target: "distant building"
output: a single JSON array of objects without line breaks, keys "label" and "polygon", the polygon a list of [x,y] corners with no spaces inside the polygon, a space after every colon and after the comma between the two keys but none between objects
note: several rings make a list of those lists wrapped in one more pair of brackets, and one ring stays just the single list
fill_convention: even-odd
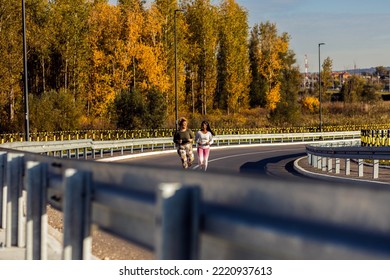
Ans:
[{"label": "distant building", "polygon": [[333,71],[332,76],[334,80],[338,80],[340,84],[340,85],[345,83],[346,80],[352,76],[349,72],[344,71],[342,72],[334,72]]}]

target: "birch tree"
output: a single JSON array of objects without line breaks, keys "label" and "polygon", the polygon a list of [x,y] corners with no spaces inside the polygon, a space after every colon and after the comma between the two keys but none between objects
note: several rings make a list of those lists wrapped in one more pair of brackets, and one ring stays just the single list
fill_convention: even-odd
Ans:
[{"label": "birch tree", "polygon": [[[251,104],[260,104],[273,111],[280,100],[280,89],[281,91],[280,76],[281,72],[285,67],[283,58],[287,55],[288,49],[289,36],[286,32],[279,36],[277,30],[276,25],[269,22],[259,24],[255,25],[252,31],[251,43],[252,45],[252,70],[257,75],[253,75],[258,79],[252,81],[255,83],[262,83],[261,88],[262,92],[251,96],[253,98],[258,98],[258,100],[252,100]],[[252,85],[253,88],[256,85]]]},{"label": "birch tree", "polygon": [[248,29],[247,12],[233,0],[223,0],[220,6],[219,13],[219,37],[218,60],[218,82],[215,101],[218,108],[226,110],[227,114],[235,113],[239,112],[241,108],[247,107],[248,98],[249,74],[249,58],[247,48]]},{"label": "birch tree", "polygon": [[187,11],[186,18],[188,24],[189,34],[187,53],[187,84],[191,85],[187,91],[187,103],[194,106],[193,110],[205,115],[211,110],[213,105],[217,74],[216,67],[217,62],[216,55],[218,38],[217,27],[217,8],[211,4],[210,0],[195,0],[193,1],[188,1],[185,7]]},{"label": "birch tree", "polygon": [[21,75],[23,67],[22,36],[20,36],[21,32],[21,5],[20,1],[0,0],[0,58],[0,131],[12,131],[18,128],[19,123],[17,118],[18,114],[16,114],[23,100],[22,93],[22,88],[20,87]]}]

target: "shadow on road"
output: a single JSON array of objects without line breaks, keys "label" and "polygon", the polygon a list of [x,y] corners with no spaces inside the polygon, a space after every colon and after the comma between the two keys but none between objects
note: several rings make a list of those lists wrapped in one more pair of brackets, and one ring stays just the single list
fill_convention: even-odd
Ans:
[{"label": "shadow on road", "polygon": [[[273,169],[275,172],[276,168],[280,173],[279,177],[283,177],[283,173],[287,174],[288,173],[296,176],[303,177],[303,176],[294,170],[294,162],[296,158],[302,157],[306,155],[306,153],[298,153],[294,154],[291,154],[279,156],[274,157],[261,160],[257,162],[248,162],[244,164],[240,167],[240,173],[247,174],[265,176],[263,175],[270,176],[275,174],[270,174],[269,165],[274,164]],[[280,165],[275,166],[276,163],[280,163]]]}]

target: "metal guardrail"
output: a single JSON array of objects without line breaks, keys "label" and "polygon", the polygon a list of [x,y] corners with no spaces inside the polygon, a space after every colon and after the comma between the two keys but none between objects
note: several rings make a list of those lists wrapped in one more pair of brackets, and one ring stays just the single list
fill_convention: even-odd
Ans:
[{"label": "metal guardrail", "polygon": [[[156,259],[390,259],[390,209],[388,205],[390,189],[376,186],[366,188],[344,185],[290,182],[225,174],[204,173],[163,168],[64,159],[25,152],[0,148],[0,193],[1,227],[6,229],[6,247],[17,246],[26,248],[26,259],[45,259],[47,255],[44,249],[47,236],[46,223],[46,202],[51,203],[64,211],[64,228],[63,259],[89,259],[91,255],[91,238],[90,229],[92,224],[125,238],[155,252]],[[27,212],[22,208],[26,197]]]},{"label": "metal guardrail", "polygon": [[[37,132],[30,132],[30,141],[59,141],[89,139],[96,141],[118,140],[150,138],[172,137],[175,132],[173,128],[167,128],[165,129],[149,129],[127,130],[88,130],[66,131],[59,131],[49,132],[45,131]],[[215,127],[214,130],[218,135],[232,135],[255,134],[266,134],[301,133],[311,133],[320,132],[319,127],[304,127],[286,127],[282,128],[276,127],[250,128],[219,128]],[[389,129],[389,124],[367,124],[365,125],[322,126],[322,131],[326,132],[345,131],[356,131],[364,129]],[[0,134],[0,144],[8,142],[23,142],[25,138],[24,133],[7,133],[5,134]]]},{"label": "metal guardrail", "polygon": [[[370,165],[373,170],[373,179],[379,179],[379,166],[380,160],[390,160],[390,147],[364,147],[360,146],[360,141],[352,141],[349,146],[345,146],[345,142],[341,145],[333,143],[332,145],[325,146],[320,144],[318,145],[308,145],[306,149],[308,156],[309,164],[316,168],[320,169],[323,171],[340,173],[340,167],[341,163],[340,159],[344,159],[345,169],[345,175],[351,175],[351,160],[356,160],[358,163],[358,176],[363,178],[364,172],[364,164],[366,160],[371,161]],[[335,165],[333,165],[333,160],[335,161]]]},{"label": "metal guardrail", "polygon": [[[171,137],[163,137],[161,138],[150,138],[126,140],[100,141],[94,141],[91,139],[87,139],[67,141],[50,141],[28,142],[11,142],[0,145],[0,147],[18,150],[70,158],[90,157],[95,158],[97,154],[102,158],[106,152],[112,156],[116,151],[123,155],[125,151],[129,151],[130,153],[148,151],[159,150],[174,149],[174,145]],[[230,135],[218,135],[214,137],[214,142],[216,146],[249,144],[282,143],[344,139],[353,139],[360,138],[360,131],[347,131],[345,132],[302,133],[274,134],[252,134]]]}]

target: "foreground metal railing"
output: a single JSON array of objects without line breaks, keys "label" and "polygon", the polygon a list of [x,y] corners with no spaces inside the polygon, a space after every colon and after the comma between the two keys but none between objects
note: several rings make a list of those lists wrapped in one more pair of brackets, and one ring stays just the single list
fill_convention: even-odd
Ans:
[{"label": "foreground metal railing", "polygon": [[93,225],[125,238],[154,252],[157,259],[390,259],[389,187],[368,184],[364,186],[296,182],[289,182],[227,174],[202,173],[165,168],[143,167],[135,165],[66,159],[0,148],[0,194],[1,228],[6,230],[6,247],[18,246],[26,249],[26,259],[46,259],[47,221],[45,204],[50,203],[64,212],[64,219],[62,259],[91,259],[91,226]]}]

